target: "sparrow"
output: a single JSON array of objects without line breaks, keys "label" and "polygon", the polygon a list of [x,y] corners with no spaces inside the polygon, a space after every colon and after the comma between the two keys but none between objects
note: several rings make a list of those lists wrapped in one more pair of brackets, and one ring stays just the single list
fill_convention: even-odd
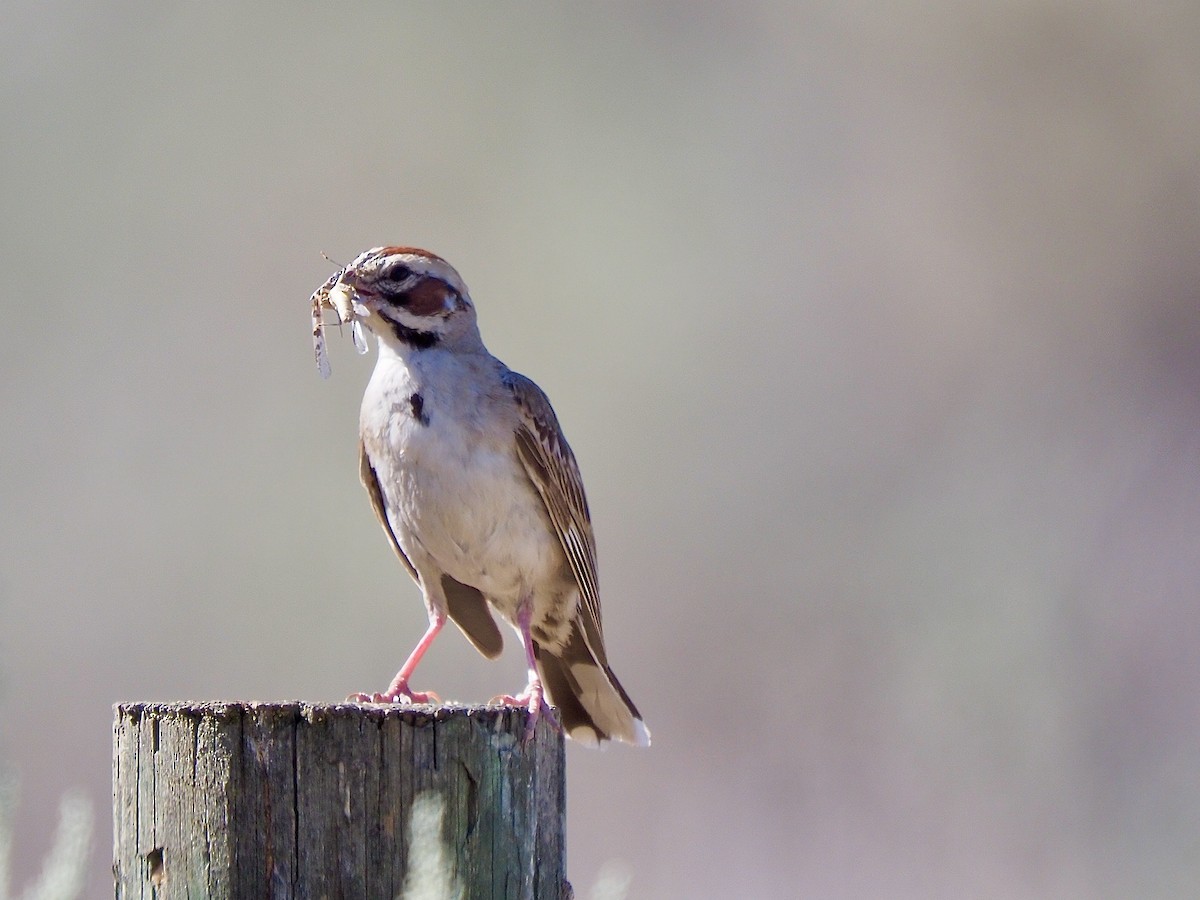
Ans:
[{"label": "sparrow", "polygon": [[[424,249],[394,246],[366,250],[313,295],[314,316],[322,304],[363,325],[377,337],[378,357],[362,401],[360,416],[360,476],[388,543],[421,590],[429,625],[386,691],[351,695],[350,701],[379,703],[437,701],[436,695],[410,688],[409,679],[449,617],[484,657],[497,658],[504,647],[496,616],[517,630],[525,655],[528,679],[522,692],[495,700],[529,708],[531,730],[539,715],[556,716],[568,737],[593,746],[610,739],[648,747],[651,733],[609,665],[602,631],[595,538],[579,468],[547,396],[532,380],[508,368],[484,347],[469,289],[448,261]],[[323,343],[318,346],[318,360],[326,374]]]}]

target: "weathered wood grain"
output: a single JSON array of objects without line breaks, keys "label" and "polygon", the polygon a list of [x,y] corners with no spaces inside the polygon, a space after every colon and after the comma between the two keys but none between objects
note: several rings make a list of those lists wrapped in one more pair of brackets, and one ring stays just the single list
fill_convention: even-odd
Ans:
[{"label": "weathered wood grain", "polygon": [[422,900],[436,898],[561,898],[570,895],[565,876],[565,763],[561,732],[543,719],[528,742],[523,742],[527,711],[500,707],[389,707],[352,704],[124,703],[114,707],[114,870],[118,900],[174,900],[178,898],[392,898],[420,894]]}]

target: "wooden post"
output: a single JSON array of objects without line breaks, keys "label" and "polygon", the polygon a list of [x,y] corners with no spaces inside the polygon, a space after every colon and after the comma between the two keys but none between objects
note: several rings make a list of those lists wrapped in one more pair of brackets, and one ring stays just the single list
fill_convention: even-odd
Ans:
[{"label": "wooden post", "polygon": [[114,868],[117,900],[260,898],[438,898],[525,898],[557,900],[571,895],[565,876],[563,739],[559,730],[543,718],[527,744],[523,739],[528,712],[513,708],[229,703],[122,703],[114,708]]}]

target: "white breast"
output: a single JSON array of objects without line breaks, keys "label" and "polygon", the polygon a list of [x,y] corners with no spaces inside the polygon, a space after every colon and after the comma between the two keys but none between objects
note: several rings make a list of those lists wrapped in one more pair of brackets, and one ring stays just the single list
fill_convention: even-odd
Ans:
[{"label": "white breast", "polygon": [[383,349],[364,397],[360,421],[367,446],[383,449],[371,457],[384,494],[390,521],[401,545],[419,571],[427,564],[485,592],[507,613],[523,593],[559,582],[565,560],[541,501],[524,472],[515,449],[516,410],[501,380],[502,364],[487,355],[464,356],[436,350],[422,351],[418,361],[405,361]]}]

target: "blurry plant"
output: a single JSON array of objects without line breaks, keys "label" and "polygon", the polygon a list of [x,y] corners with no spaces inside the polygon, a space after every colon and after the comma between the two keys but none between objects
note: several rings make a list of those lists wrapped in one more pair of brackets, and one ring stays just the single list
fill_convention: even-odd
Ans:
[{"label": "blurry plant", "polygon": [[624,900],[628,895],[632,880],[632,872],[628,864],[621,860],[611,860],[602,866],[590,893],[590,900]]},{"label": "blurry plant", "polygon": [[70,792],[65,795],[60,806],[60,817],[53,844],[37,880],[18,896],[10,893],[12,827],[18,800],[17,780],[13,775],[0,771],[0,900],[74,900],[83,894],[85,870],[90,851],[93,822],[91,806],[81,794]]},{"label": "blurry plant", "polygon": [[416,797],[412,806],[409,833],[408,871],[402,896],[403,900],[461,900],[463,892],[457,880],[442,837],[442,825],[444,814],[444,800],[434,792],[425,792]]}]

